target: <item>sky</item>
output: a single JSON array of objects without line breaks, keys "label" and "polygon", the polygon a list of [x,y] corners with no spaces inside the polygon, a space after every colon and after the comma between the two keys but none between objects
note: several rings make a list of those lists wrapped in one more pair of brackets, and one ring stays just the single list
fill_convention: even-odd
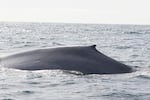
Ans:
[{"label": "sky", "polygon": [[38,22],[67,23],[87,23],[108,24],[150,24],[150,0],[0,0],[0,21],[3,22],[7,21],[24,22]]}]

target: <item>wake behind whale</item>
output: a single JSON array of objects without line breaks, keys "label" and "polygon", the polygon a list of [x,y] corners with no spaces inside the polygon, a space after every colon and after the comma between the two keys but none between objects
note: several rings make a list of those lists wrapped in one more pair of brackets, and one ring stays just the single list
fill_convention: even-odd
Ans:
[{"label": "wake behind whale", "polygon": [[49,69],[50,70],[55,69],[59,69],[73,71],[78,71],[83,73],[84,74],[110,74],[127,73],[132,72],[132,68],[113,59],[103,54],[97,50],[95,49],[96,45],[91,45],[93,46],[82,46],[66,47],[62,47],[46,49],[41,49],[29,51],[11,55],[6,57],[1,58],[0,62],[2,66],[10,68],[13,68],[23,70],[45,70]]}]

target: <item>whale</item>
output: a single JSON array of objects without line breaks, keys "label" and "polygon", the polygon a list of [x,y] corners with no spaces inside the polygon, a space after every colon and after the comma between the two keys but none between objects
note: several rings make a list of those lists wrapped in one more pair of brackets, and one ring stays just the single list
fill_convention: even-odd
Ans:
[{"label": "whale", "polygon": [[113,59],[105,55],[96,49],[96,45],[91,45],[89,46],[77,46],[63,47],[59,47],[40,49],[32,50],[19,53],[17,53],[0,58],[0,65],[5,67],[8,68],[13,68],[21,70],[27,70],[31,71],[40,70],[60,70],[75,71],[80,72],[84,74],[112,74],[129,73],[133,71],[131,67]]}]

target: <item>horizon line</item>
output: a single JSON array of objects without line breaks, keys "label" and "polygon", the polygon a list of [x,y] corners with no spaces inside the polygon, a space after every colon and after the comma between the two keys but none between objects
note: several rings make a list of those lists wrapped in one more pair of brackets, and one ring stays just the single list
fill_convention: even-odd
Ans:
[{"label": "horizon line", "polygon": [[128,23],[130,24],[124,23],[95,23],[89,22],[91,23],[81,22],[57,22],[43,21],[0,21],[0,23],[41,23],[45,24],[43,23],[50,24],[87,24],[91,25],[89,24],[94,25],[99,25],[97,24],[101,25],[99,24],[104,25],[134,25],[145,26],[149,26],[150,24],[140,24]]}]

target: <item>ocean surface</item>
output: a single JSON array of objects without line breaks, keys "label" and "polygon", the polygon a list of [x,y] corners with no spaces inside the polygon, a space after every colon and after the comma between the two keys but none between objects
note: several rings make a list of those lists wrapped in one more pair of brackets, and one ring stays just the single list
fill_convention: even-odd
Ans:
[{"label": "ocean surface", "polygon": [[81,24],[43,23],[12,23],[0,22],[0,57],[6,56],[14,53],[40,48],[60,47],[65,46],[90,45],[97,44],[96,48],[101,52],[110,57],[128,65],[133,66],[137,71],[132,73],[109,75],[98,75],[94,74],[90,75],[75,74],[66,72],[61,70],[52,70],[30,71],[25,71],[5,68],[0,65],[0,100],[150,100],[150,26],[146,25],[115,25],[93,24]]}]

